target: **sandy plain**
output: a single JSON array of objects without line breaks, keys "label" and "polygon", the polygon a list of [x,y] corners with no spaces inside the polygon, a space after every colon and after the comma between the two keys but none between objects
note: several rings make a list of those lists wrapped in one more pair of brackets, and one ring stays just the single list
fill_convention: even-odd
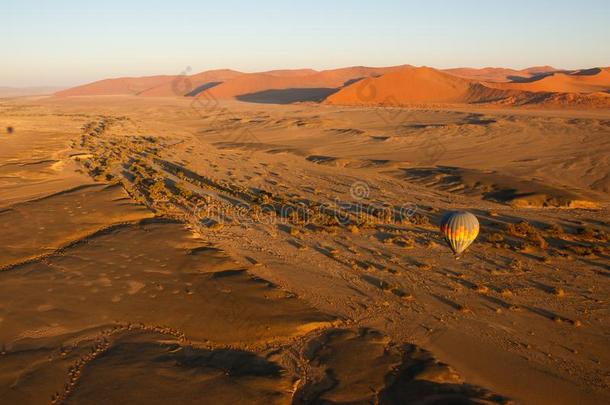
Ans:
[{"label": "sandy plain", "polygon": [[[606,110],[541,110],[474,106],[426,108],[348,107],[307,103],[291,105],[256,104],[200,98],[102,96],[65,98],[43,97],[0,100],[0,347],[0,398],[7,403],[283,403],[452,403],[597,404],[609,402],[610,270],[609,236],[610,166],[610,113]],[[480,238],[456,261],[436,228],[442,215],[450,209],[468,209],[482,222]]]}]

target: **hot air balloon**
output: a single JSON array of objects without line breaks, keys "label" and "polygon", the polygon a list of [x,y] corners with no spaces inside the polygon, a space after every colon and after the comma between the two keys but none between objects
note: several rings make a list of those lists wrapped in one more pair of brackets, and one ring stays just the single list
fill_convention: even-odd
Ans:
[{"label": "hot air balloon", "polygon": [[445,238],[446,241],[456,256],[459,255],[477,238],[479,231],[479,223],[476,216],[466,211],[451,211],[444,216],[441,221],[440,229]]}]

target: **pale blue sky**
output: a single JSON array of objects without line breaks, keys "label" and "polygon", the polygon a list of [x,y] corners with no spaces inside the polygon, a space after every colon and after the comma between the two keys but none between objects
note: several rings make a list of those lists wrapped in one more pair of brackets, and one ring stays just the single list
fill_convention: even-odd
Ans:
[{"label": "pale blue sky", "polygon": [[357,65],[383,66],[408,63],[442,68],[464,66],[499,66],[520,68],[545,64],[566,68],[610,66],[610,1],[515,0],[507,1],[442,1],[344,0],[258,1],[216,0],[212,2],[184,0],[176,1],[0,0],[0,51],[0,86],[72,85],[108,77],[181,73],[188,65],[195,71],[228,67],[244,71],[256,71],[277,68],[311,67],[318,69]]}]

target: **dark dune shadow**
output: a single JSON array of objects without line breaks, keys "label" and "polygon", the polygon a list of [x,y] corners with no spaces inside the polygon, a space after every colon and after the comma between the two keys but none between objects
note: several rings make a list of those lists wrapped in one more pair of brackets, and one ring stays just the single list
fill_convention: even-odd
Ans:
[{"label": "dark dune shadow", "polygon": [[319,102],[338,91],[340,89],[334,88],[289,88],[287,89],[274,89],[240,95],[235,97],[237,100],[245,102],[269,104],[289,104],[297,102]]},{"label": "dark dune shadow", "polygon": [[164,343],[145,341],[130,341],[128,337],[125,341],[120,341],[103,354],[98,362],[94,363],[93,366],[105,367],[108,363],[127,368],[133,365],[148,363],[149,368],[154,369],[160,364],[169,364],[177,369],[197,369],[201,371],[208,369],[215,369],[224,371],[227,376],[235,377],[252,376],[277,378],[281,376],[282,368],[277,364],[269,361],[252,352],[236,349],[229,349],[225,348],[213,349],[195,348],[191,346],[180,346],[176,344],[163,342]]},{"label": "dark dune shadow", "polygon": [[[386,344],[383,335],[371,329],[362,328],[357,330],[330,330],[309,342],[303,356],[317,369],[319,377],[309,379],[293,394],[292,405],[311,404],[366,404],[370,403],[383,404],[457,404],[501,404],[508,403],[509,399],[477,386],[464,383],[453,369],[435,358],[432,353],[414,345],[405,345],[401,347]],[[355,352],[357,359],[353,361]]]},{"label": "dark dune shadow", "polygon": [[[460,382],[456,379],[452,381],[451,373],[445,364],[437,362],[430,354],[413,345],[407,345],[402,365],[394,371],[393,378],[389,379],[389,384],[379,394],[379,403],[390,404],[468,405],[481,404],[501,404],[508,403],[509,399],[477,386]],[[433,369],[438,374],[446,375],[446,381],[433,381],[418,377]]]},{"label": "dark dune shadow", "polygon": [[364,77],[361,77],[357,78],[351,79],[345,82],[344,81],[343,87],[345,87],[357,82],[358,82],[364,79]]},{"label": "dark dune shadow", "polygon": [[307,157],[306,156],[306,160],[311,162],[318,163],[328,163],[336,161],[338,158],[330,156],[320,155],[311,155]]},{"label": "dark dune shadow", "polygon": [[[571,71],[565,70],[556,70],[558,71],[542,72],[533,74],[531,77],[515,76],[507,76],[510,82],[517,83],[528,83],[537,81],[542,79],[548,76],[551,76],[557,73],[575,74]],[[595,74],[594,72],[589,74]]]},{"label": "dark dune shadow", "polygon": [[68,403],[107,404],[114,403],[160,404],[164,403],[195,404],[223,404],[250,403],[246,398],[252,399],[257,403],[278,403],[277,398],[283,398],[286,385],[283,377],[284,369],[279,365],[253,352],[237,349],[225,348],[211,349],[186,346],[157,339],[153,340],[142,334],[122,338],[94,360],[88,363],[74,391],[70,395]]},{"label": "dark dune shadow", "polygon": [[432,294],[432,296],[440,302],[445,304],[456,310],[458,310],[460,309],[460,305],[457,303],[449,299],[436,294]]},{"label": "dark dune shadow", "polygon": [[544,72],[546,73],[541,73],[535,74],[530,77],[519,76],[511,75],[507,76],[507,78],[510,82],[517,83],[528,83],[536,81],[548,76],[552,75],[554,72]]},{"label": "dark dune shadow", "polygon": [[201,93],[202,92],[214,87],[222,83],[223,82],[209,82],[201,85],[197,87],[185,95],[187,97],[194,97]]},{"label": "dark dune shadow", "polygon": [[601,72],[601,69],[599,68],[589,68],[591,69],[586,69],[580,70],[576,72],[572,73],[572,75],[579,76],[592,76],[597,74]]},{"label": "dark dune shadow", "polygon": [[494,119],[489,119],[485,118],[480,114],[471,114],[465,118],[464,122],[468,124],[477,125],[481,125],[486,126],[498,122]]},{"label": "dark dune shadow", "polygon": [[228,375],[232,377],[245,377],[249,376],[277,378],[281,376],[281,367],[275,363],[269,361],[259,356],[254,353],[237,349],[226,349],[224,348],[213,350],[190,348],[159,356],[155,359],[158,363],[167,361],[174,364],[178,367],[196,369],[215,369],[222,370]]}]

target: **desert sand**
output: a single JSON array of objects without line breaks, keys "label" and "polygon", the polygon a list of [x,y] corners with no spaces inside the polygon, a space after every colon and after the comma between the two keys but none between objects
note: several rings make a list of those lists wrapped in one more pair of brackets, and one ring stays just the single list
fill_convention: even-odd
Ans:
[{"label": "desert sand", "polygon": [[277,70],[253,73],[245,73],[227,69],[205,71],[193,75],[188,70],[179,75],[107,79],[60,91],[54,94],[59,97],[105,95],[132,95],[144,97],[202,97],[214,100],[235,100],[254,103],[287,104],[299,102],[324,102],[328,104],[395,107],[409,107],[458,105],[469,104],[480,106],[524,106],[538,108],[553,108],[610,109],[610,68],[606,67],[575,70],[560,70],[549,66],[533,67],[521,70],[498,68],[458,68],[441,70],[429,67],[417,67],[409,65],[387,67],[370,67],[358,66],[320,71],[309,69]]},{"label": "desert sand", "polygon": [[491,82],[505,82],[531,80],[560,70],[551,66],[538,66],[520,70],[494,67],[478,68],[456,68],[444,69],[444,71],[453,75],[465,78]]},{"label": "desert sand", "polygon": [[[610,270],[610,111],[599,104],[540,103],[534,108],[484,101],[533,94],[502,78],[493,84],[428,68],[399,67],[386,70],[352,68],[320,72],[304,70],[244,74],[229,70],[195,75],[100,82],[47,97],[0,99],[0,342],[0,403],[172,403],[477,404],[599,404],[609,402]],[[452,209],[469,209],[482,223],[479,238],[457,261],[437,231],[441,216]],[[580,77],[554,73],[536,81],[561,80],[579,83]],[[583,100],[572,85],[553,91]],[[362,88],[375,91],[363,99],[356,94]]]}]

